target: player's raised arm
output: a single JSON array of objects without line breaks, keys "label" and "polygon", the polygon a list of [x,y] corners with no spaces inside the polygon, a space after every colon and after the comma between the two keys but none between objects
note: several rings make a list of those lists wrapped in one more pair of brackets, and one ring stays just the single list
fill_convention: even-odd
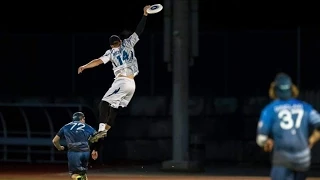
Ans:
[{"label": "player's raised arm", "polygon": [[261,113],[260,119],[258,123],[257,132],[256,143],[266,151],[271,151],[272,147],[272,142],[270,138],[269,140],[270,129],[271,131],[272,121],[271,110],[267,107],[263,109],[263,110]]},{"label": "player's raised arm", "polygon": [[82,71],[84,71],[86,69],[93,68],[102,64],[105,64],[110,61],[110,59],[111,53],[109,49],[104,55],[97,59],[95,59],[91,61],[85,65],[79,67],[78,70],[78,74],[82,73]]},{"label": "player's raised arm", "polygon": [[123,45],[128,47],[132,47],[132,49],[139,40],[139,37],[142,33],[144,30],[146,23],[147,17],[148,15],[147,10],[150,6],[151,5],[146,5],[148,6],[145,6],[143,10],[144,12],[142,17],[139,23],[136,28],[135,32],[128,38],[123,41]]},{"label": "player's raised arm", "polygon": [[310,148],[312,148],[314,144],[318,142],[320,139],[320,117],[319,113],[315,110],[314,109],[310,111],[309,118],[309,123],[314,129],[313,133],[312,134],[309,138],[309,144]]},{"label": "player's raised arm", "polygon": [[139,36],[141,35],[145,27],[147,18],[148,15],[147,10],[150,6],[151,5],[146,5],[148,6],[145,6],[143,10],[144,12],[144,13],[141,20],[140,21],[136,28],[135,33]]}]

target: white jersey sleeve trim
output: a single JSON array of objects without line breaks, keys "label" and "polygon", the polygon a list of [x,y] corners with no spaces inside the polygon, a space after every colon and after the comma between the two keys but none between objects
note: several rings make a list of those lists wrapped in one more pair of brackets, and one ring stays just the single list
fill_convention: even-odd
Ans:
[{"label": "white jersey sleeve trim", "polygon": [[123,45],[126,47],[133,48],[139,40],[139,36],[134,32],[131,36],[123,41]]},{"label": "white jersey sleeve trim", "polygon": [[109,50],[107,50],[105,54],[98,59],[101,59],[105,65],[107,63],[111,60],[111,51]]}]

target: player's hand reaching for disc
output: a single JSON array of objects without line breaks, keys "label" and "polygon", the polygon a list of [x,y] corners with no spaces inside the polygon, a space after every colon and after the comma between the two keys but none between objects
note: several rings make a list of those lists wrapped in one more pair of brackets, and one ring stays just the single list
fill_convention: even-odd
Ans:
[{"label": "player's hand reaching for disc", "polygon": [[146,16],[148,15],[147,10],[149,7],[150,9],[150,5],[146,5],[143,9],[145,17]]},{"label": "player's hand reaching for disc", "polygon": [[78,69],[78,74],[82,73],[84,71],[85,67],[84,66],[80,66]]}]

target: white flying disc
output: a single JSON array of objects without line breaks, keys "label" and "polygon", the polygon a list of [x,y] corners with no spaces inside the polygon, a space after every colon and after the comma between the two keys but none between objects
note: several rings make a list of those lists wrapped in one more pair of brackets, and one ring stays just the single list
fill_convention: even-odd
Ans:
[{"label": "white flying disc", "polygon": [[155,4],[151,6],[147,9],[147,13],[150,14],[154,14],[160,12],[163,8],[164,7],[160,4]]}]

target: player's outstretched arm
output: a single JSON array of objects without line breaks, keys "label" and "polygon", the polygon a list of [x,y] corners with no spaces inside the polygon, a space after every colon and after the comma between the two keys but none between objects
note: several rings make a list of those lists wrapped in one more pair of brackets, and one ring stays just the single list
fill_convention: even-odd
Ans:
[{"label": "player's outstretched arm", "polygon": [[78,74],[82,73],[82,71],[84,71],[86,69],[93,68],[100,65],[101,64],[103,64],[103,61],[100,59],[95,59],[91,61],[85,65],[79,67],[78,70]]},{"label": "player's outstretched arm", "polygon": [[123,41],[123,45],[130,48],[133,48],[139,40],[139,37],[142,33],[145,27],[146,21],[148,15],[147,10],[150,6],[148,5],[144,7],[143,12],[144,10],[143,16],[136,28],[135,32],[129,37]]},{"label": "player's outstretched arm", "polygon": [[91,61],[85,65],[79,67],[78,70],[78,74],[83,73],[81,72],[85,70],[86,69],[93,68],[102,64],[105,64],[110,61],[111,51],[109,50],[107,50],[105,54],[99,58],[97,59],[95,59]]},{"label": "player's outstretched arm", "polygon": [[147,10],[150,6],[151,5],[146,5],[148,6],[145,6],[143,10],[144,12],[143,16],[136,28],[135,33],[139,36],[141,35],[144,29],[146,24],[146,20],[148,15]]}]

